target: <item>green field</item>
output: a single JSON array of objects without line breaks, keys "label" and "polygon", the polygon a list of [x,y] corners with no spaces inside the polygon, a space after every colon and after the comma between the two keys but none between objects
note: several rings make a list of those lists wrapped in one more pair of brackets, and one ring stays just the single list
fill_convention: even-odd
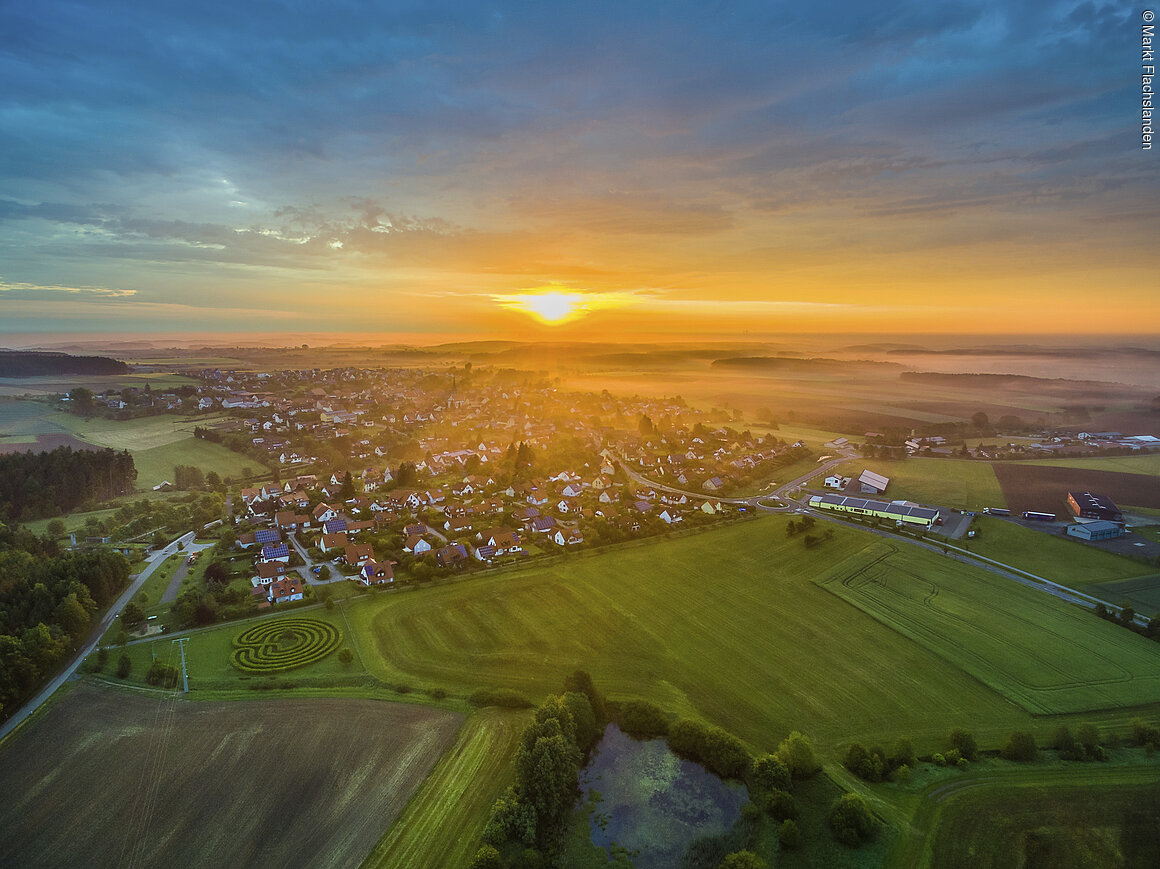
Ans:
[{"label": "green field", "polygon": [[979,537],[965,542],[972,552],[1012,565],[1041,577],[1072,587],[1082,588],[1088,585],[1153,574],[1156,568],[1060,535],[1025,527],[1000,518],[980,516],[976,519]]},{"label": "green field", "polygon": [[[811,551],[785,536],[783,518],[770,518],[679,540],[612,551],[545,569],[532,569],[362,602],[349,610],[368,671],[382,680],[437,685],[461,695],[481,687],[509,687],[537,698],[555,689],[565,674],[581,666],[613,697],[648,697],[676,714],[701,716],[738,734],[757,750],[772,750],[788,729],[803,729],[825,746],[853,738],[887,741],[900,733],[932,746],[957,724],[1002,737],[1029,718],[1016,702],[1071,710],[1160,701],[1160,648],[1040,593],[913,548],[894,553],[873,535],[854,529],[837,528],[834,539]],[[924,573],[974,589],[974,594],[947,593],[944,598],[981,621],[972,633],[933,609],[935,638],[919,634],[910,616],[894,627],[862,594],[845,599],[811,577],[843,577],[885,553],[893,570]],[[1028,607],[1045,623],[1030,632],[1065,658],[1004,669],[1003,655],[1017,652],[1012,635],[1029,629],[1023,614],[986,604],[992,594],[1002,607]],[[1082,684],[1070,684],[1062,668],[1075,665]],[[1123,660],[1110,664],[1098,650],[1107,647]],[[987,672],[993,691],[978,676]]]},{"label": "green field", "polygon": [[[872,459],[858,460],[842,464],[837,472],[856,478],[866,468],[890,478],[890,484],[881,497],[892,499],[906,499],[925,504],[977,511],[987,506],[1006,507],[1006,502],[989,462],[971,460],[924,458],[915,457],[899,461]],[[822,488],[822,477],[815,482],[815,488]]]},{"label": "green field", "polygon": [[918,821],[933,823],[933,833],[922,843],[913,839],[892,856],[891,865],[945,867],[1049,866],[1058,869],[1075,867],[1154,866],[1160,849],[1160,828],[1155,821],[1160,804],[1160,764],[1128,766],[1084,765],[1046,769],[990,771],[929,789]]},{"label": "green field", "polygon": [[465,723],[454,746],[439,762],[407,805],[402,814],[362,864],[365,869],[392,869],[403,866],[418,869],[466,866],[479,844],[479,836],[495,801],[514,775],[512,762],[521,732],[531,713],[490,708],[477,711]]},{"label": "green field", "polygon": [[1160,646],[1044,593],[990,573],[976,571],[934,553],[898,550],[893,544],[880,543],[877,556],[868,562],[863,557],[824,583],[825,587],[979,679],[1033,714],[1075,713],[1090,709],[1127,708],[1160,701]]},{"label": "green field", "polygon": [[215,471],[222,477],[241,478],[243,468],[249,467],[253,473],[263,473],[268,469],[261,463],[252,458],[232,451],[225,446],[186,435],[182,440],[141,450],[131,450],[138,471],[137,488],[150,488],[166,480],[173,482],[174,468],[178,464],[198,466],[203,472]]}]

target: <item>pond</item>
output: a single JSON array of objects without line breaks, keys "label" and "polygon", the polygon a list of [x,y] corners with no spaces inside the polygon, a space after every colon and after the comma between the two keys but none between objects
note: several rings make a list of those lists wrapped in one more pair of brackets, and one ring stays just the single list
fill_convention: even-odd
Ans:
[{"label": "pond", "polygon": [[687,847],[696,839],[729,831],[749,796],[743,783],[723,781],[696,763],[678,758],[668,747],[664,739],[636,740],[621,732],[616,725],[609,725],[579,779],[585,800],[594,789],[601,797],[591,817],[591,842],[607,850],[611,842],[637,853],[632,858],[635,869],[670,869],[680,866]]}]

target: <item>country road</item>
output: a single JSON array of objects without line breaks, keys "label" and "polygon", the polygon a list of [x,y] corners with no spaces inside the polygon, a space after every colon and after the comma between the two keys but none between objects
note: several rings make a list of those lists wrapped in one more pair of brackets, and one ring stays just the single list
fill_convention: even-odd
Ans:
[{"label": "country road", "polygon": [[44,686],[33,698],[28,701],[7,721],[0,728],[0,743],[25,721],[74,674],[85,658],[94,651],[101,638],[129,601],[140,589],[152,573],[170,556],[178,551],[179,544],[191,545],[195,537],[195,532],[189,532],[146,558],[146,566],[133,578],[128,586],[91,632],[87,641],[74,656],[66,667]]}]

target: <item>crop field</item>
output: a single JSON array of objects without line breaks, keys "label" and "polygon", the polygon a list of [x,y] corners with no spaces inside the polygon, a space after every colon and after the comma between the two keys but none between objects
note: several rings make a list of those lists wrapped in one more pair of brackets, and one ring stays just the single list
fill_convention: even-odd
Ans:
[{"label": "crop field", "polygon": [[[613,550],[544,568],[509,573],[356,603],[348,611],[368,671],[389,683],[399,681],[440,686],[458,695],[493,686],[524,691],[533,701],[556,689],[567,672],[584,667],[611,697],[645,697],[679,715],[699,715],[736,733],[757,750],[772,750],[789,729],[801,729],[826,745],[849,737],[886,741],[903,732],[920,744],[941,739],[952,725],[984,726],[1004,735],[1027,714],[958,667],[810,581],[826,571],[850,572],[880,552],[876,537],[858,529],[836,528],[834,538],[811,551],[785,535],[785,520],[778,516],[681,539]],[[1102,636],[1104,625],[1093,619],[1093,629]],[[972,581],[978,573],[966,569],[964,579]]]},{"label": "crop field", "polygon": [[1154,574],[1111,582],[1106,582],[1090,586],[1085,590],[1090,594],[1115,604],[1129,603],[1136,611],[1150,617],[1160,614],[1160,574]]},{"label": "crop field", "polygon": [[1028,528],[1002,518],[981,516],[976,519],[979,537],[968,541],[959,541],[960,545],[967,544],[972,552],[1009,564],[1034,574],[1071,587],[1082,588],[1090,584],[1108,582],[1155,573],[1155,568],[1114,553],[1108,552],[1062,535],[1058,524],[1046,523],[1043,530]]},{"label": "crop field", "polygon": [[937,823],[919,865],[938,867],[1040,866],[1057,868],[1154,866],[1160,849],[1160,765],[1027,770],[1019,776],[986,775],[942,786],[927,799],[936,803]]},{"label": "crop field", "polygon": [[1105,708],[1130,707],[1160,701],[1160,647],[1122,628],[1094,618],[1089,612],[994,574],[972,571],[935,553],[897,550],[893,544],[882,543],[875,558],[827,581],[825,587],[979,679],[1033,714],[1058,714]]},{"label": "crop field", "polygon": [[[863,470],[870,469],[889,478],[890,483],[885,493],[879,497],[890,499],[905,499],[932,505],[977,511],[987,506],[1006,507],[1003,493],[990,463],[981,461],[914,457],[900,461],[870,459],[851,461],[840,466],[841,474],[856,479]],[[816,487],[821,489],[823,477],[816,479]]]},{"label": "crop field", "polygon": [[1040,465],[996,463],[995,472],[1009,507],[1014,513],[1029,510],[1052,512],[1065,516],[1070,516],[1066,501],[1068,491],[1089,491],[1109,496],[1118,506],[1160,507],[1160,486],[1155,477],[1147,474],[1117,472],[1075,468],[1044,464]]},{"label": "crop field", "polygon": [[7,796],[0,808],[0,865],[46,867],[135,865],[358,866],[455,738],[462,716],[446,711],[363,700],[290,700],[220,703],[171,700],[169,694],[144,696],[80,685],[39,719],[17,732],[0,750],[0,789]]},{"label": "crop field", "polygon": [[512,761],[523,729],[531,713],[487,708],[473,713],[460,731],[455,745],[446,753],[409,802],[402,814],[363,863],[364,869],[394,869],[399,866],[414,869],[440,869],[467,865],[479,842],[479,836],[490,815],[492,806],[514,775]]},{"label": "crop field", "polygon": [[1038,467],[1064,467],[1081,469],[1109,471],[1160,476],[1160,452],[1140,455],[1109,457],[1061,457],[1056,459],[1024,462],[1019,462],[1016,464]]}]

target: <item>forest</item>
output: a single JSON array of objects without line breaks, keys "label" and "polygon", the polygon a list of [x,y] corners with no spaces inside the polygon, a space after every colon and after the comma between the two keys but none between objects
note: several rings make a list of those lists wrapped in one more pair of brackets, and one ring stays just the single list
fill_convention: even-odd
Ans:
[{"label": "forest", "polygon": [[128,451],[117,452],[111,449],[97,450],[75,450],[66,446],[47,452],[23,452],[0,455],[0,521],[25,521],[73,512],[87,504],[95,504],[133,491],[137,473],[132,456]]},{"label": "forest", "polygon": [[0,351],[0,377],[14,378],[19,377],[48,376],[65,374],[72,375],[118,375],[129,372],[129,366],[125,363],[111,358],[98,356],[76,356],[62,353],[42,352]]},{"label": "forest", "polygon": [[38,538],[23,528],[12,529],[0,523],[0,718],[15,708],[35,690],[87,636],[98,612],[104,609],[128,583],[129,563],[121,554],[105,548],[84,552],[59,552],[54,541]]}]

